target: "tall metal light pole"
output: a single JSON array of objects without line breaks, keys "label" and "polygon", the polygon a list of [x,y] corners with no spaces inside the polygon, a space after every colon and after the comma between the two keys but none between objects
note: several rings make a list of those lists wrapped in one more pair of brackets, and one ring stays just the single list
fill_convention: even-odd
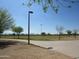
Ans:
[{"label": "tall metal light pole", "polygon": [[28,11],[28,46],[30,43],[30,14],[33,14],[33,11]]},{"label": "tall metal light pole", "polygon": [[41,34],[42,32],[42,24],[40,24],[41,28]]}]

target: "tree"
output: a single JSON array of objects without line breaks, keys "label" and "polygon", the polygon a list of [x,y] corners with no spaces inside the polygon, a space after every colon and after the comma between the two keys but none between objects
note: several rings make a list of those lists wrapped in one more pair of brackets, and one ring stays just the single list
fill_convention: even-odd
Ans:
[{"label": "tree", "polygon": [[19,38],[20,33],[23,31],[23,28],[18,26],[19,27],[15,26],[13,28],[12,26],[12,31],[18,35],[18,40]]},{"label": "tree", "polygon": [[59,37],[59,41],[60,39],[60,35],[63,34],[64,27],[60,26],[56,26],[57,33]]},{"label": "tree", "polygon": [[66,31],[69,36],[73,33],[72,32],[71,30],[68,30]]},{"label": "tree", "polygon": [[47,34],[44,32],[42,32],[41,35],[45,36]]},{"label": "tree", "polygon": [[49,33],[46,35],[50,35],[49,36],[53,34]]},{"label": "tree", "polygon": [[[47,11],[50,6],[56,13],[58,13],[59,7],[63,6],[64,7],[71,8],[72,5],[79,2],[79,0],[28,0],[28,6],[32,6],[33,3],[37,3],[37,4],[41,5],[44,12],[48,12]],[[24,2],[23,5],[25,4]]]},{"label": "tree", "polygon": [[78,35],[78,31],[79,30],[75,29],[73,30],[73,34],[76,40],[77,33]]},{"label": "tree", "polygon": [[0,34],[1,34],[6,30],[10,29],[13,25],[14,22],[13,19],[6,9],[4,9],[0,8]]}]

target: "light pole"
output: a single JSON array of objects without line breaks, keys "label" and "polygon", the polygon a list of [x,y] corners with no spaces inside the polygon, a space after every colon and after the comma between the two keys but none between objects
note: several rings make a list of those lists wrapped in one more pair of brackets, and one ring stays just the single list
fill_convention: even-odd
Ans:
[{"label": "light pole", "polygon": [[28,11],[28,46],[30,43],[30,14],[33,14],[33,11]]},{"label": "light pole", "polygon": [[41,34],[42,32],[42,24],[40,24],[41,28]]}]

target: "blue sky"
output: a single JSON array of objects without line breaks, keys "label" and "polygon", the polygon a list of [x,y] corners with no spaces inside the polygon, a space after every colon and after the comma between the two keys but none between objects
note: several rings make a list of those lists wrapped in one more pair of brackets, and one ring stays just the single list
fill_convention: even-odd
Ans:
[{"label": "blue sky", "polygon": [[[20,26],[23,27],[24,30],[23,33],[27,33],[27,27],[28,15],[27,15],[29,10],[31,10],[35,13],[31,14],[31,33],[36,33],[34,34],[39,33],[41,32],[41,28],[40,24],[42,24],[42,31],[48,33],[56,33],[56,26],[62,26],[66,29],[65,30],[69,29],[73,30],[74,29],[78,29],[79,31],[79,11],[78,13],[79,9],[79,4],[74,4],[72,8],[67,8],[61,7],[59,10],[58,14],[56,14],[50,7],[47,12],[48,13],[44,13],[41,6],[34,4],[33,5],[31,8],[26,7],[28,6],[23,6],[22,3],[28,1],[26,0],[0,0],[0,8],[6,8],[12,16],[16,24],[16,26]],[[11,31],[7,31],[4,33],[11,33]]]}]

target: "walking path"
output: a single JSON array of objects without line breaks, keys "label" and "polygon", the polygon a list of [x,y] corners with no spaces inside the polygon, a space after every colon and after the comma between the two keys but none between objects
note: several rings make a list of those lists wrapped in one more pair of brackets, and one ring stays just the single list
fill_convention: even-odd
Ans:
[{"label": "walking path", "polygon": [[74,58],[79,59],[79,40],[73,40],[71,41],[31,41],[31,43],[37,45],[48,48],[48,47],[52,47],[54,48],[50,50],[55,50],[64,54],[70,56]]},{"label": "walking path", "polygon": [[[79,59],[79,40],[73,40],[71,41],[31,41],[31,43],[42,47],[49,48],[47,47],[51,47],[54,48],[50,50],[56,50],[56,51],[64,54],[69,56],[73,58]],[[20,41],[27,42],[27,40],[18,40]],[[12,39],[11,38],[11,40],[12,40]],[[14,38],[14,40],[15,40],[15,39]]]}]

